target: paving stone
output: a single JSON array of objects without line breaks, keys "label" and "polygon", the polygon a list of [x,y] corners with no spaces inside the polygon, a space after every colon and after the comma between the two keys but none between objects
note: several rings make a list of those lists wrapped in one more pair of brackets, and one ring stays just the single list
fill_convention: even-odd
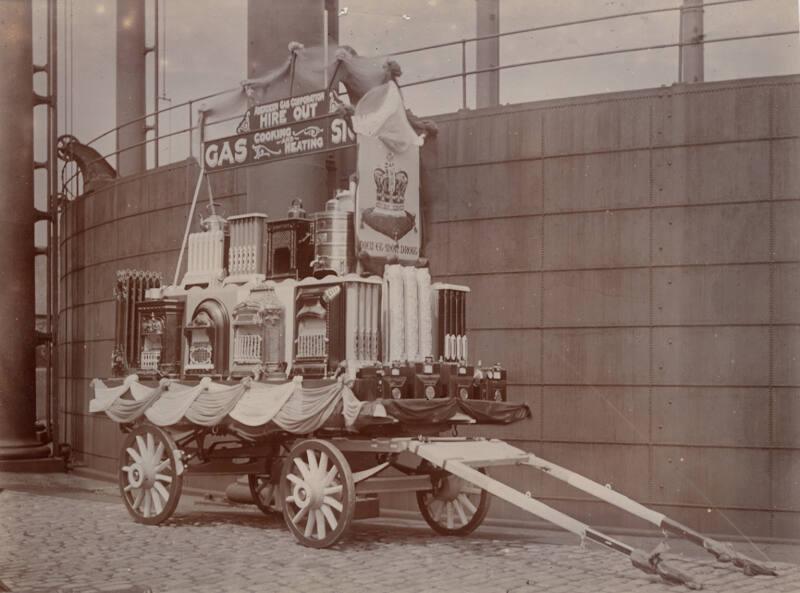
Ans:
[{"label": "paving stone", "polygon": [[[97,487],[80,480],[66,484],[69,496],[59,496],[45,478],[32,478],[34,487],[6,489],[0,497],[0,579],[13,592],[46,593],[98,593],[196,591],[203,593],[251,592],[356,593],[422,591],[437,593],[583,593],[676,593],[685,589],[670,586],[633,568],[625,557],[592,546],[536,544],[520,539],[485,538],[477,534],[467,538],[442,538],[425,529],[410,529],[357,522],[348,538],[330,550],[313,550],[299,546],[284,527],[281,516],[269,517],[247,507],[228,509],[199,504],[181,505],[169,523],[159,528],[135,524],[120,503],[105,498],[77,496],[76,491]],[[800,566],[780,564],[780,578],[749,578],[728,566],[667,554],[669,562],[704,584],[706,591],[725,593],[800,592]]]}]

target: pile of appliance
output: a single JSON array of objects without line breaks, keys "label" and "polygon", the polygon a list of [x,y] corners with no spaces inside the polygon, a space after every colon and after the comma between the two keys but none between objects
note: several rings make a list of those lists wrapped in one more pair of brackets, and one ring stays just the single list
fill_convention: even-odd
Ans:
[{"label": "pile of appliance", "polygon": [[118,272],[116,342],[113,358],[115,376],[134,373],[143,378],[156,378],[236,380],[249,376],[264,382],[284,382],[296,376],[311,379],[331,379],[343,375],[360,400],[457,398],[506,401],[506,370],[498,365],[484,368],[469,363],[466,318],[468,287],[432,282],[429,268],[387,263],[382,277],[358,272],[352,192],[341,191],[327,203],[324,211],[308,215],[299,200],[293,201],[285,219],[271,220],[262,212],[223,217],[214,211],[202,221],[201,231],[189,234],[186,270],[180,285],[162,286],[158,275],[127,270]]}]

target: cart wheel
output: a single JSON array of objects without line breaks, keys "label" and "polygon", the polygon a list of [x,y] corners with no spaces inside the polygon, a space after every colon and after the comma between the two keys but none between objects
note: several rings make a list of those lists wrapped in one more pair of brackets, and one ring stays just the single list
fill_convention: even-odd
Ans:
[{"label": "cart wheel", "polygon": [[280,511],[280,500],[275,498],[278,490],[277,485],[273,483],[269,475],[248,474],[248,482],[251,495],[256,506],[265,514],[272,514]]},{"label": "cart wheel", "polygon": [[285,460],[280,481],[284,520],[295,537],[302,545],[317,548],[329,547],[338,541],[348,529],[353,518],[355,506],[355,487],[349,464],[340,450],[328,442],[320,440],[304,440],[293,447]]},{"label": "cart wheel", "polygon": [[[467,535],[473,532],[483,521],[489,509],[491,497],[489,493],[453,475],[450,474],[442,477],[432,477],[433,485],[432,491],[417,491],[416,495],[419,508],[424,519],[433,530],[442,535]],[[484,469],[480,469],[481,473],[486,473]]]},{"label": "cart wheel", "polygon": [[123,501],[128,511],[137,522],[154,525],[162,523],[171,516],[177,505],[181,494],[183,466],[178,457],[177,447],[168,433],[158,427],[145,424],[128,433],[123,443],[120,455],[119,486]]}]

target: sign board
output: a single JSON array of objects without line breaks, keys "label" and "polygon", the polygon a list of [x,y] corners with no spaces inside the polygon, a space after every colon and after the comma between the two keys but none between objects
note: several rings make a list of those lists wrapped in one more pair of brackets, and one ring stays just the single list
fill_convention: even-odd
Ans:
[{"label": "sign board", "polygon": [[395,256],[403,263],[415,263],[420,255],[419,198],[419,146],[412,146],[403,153],[396,153],[387,148],[378,138],[361,134],[358,138],[358,174],[359,180],[356,199],[356,223],[357,253],[364,251],[374,258],[385,259]]},{"label": "sign board", "polygon": [[203,142],[203,154],[205,169],[209,172],[329,151],[355,145],[355,135],[348,126],[344,118],[337,115],[332,105],[329,91],[323,90],[250,107],[237,128],[238,135]]}]

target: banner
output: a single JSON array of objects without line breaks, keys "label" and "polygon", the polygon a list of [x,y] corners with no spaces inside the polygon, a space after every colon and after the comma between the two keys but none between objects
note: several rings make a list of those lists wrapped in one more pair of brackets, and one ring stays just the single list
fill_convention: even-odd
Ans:
[{"label": "banner", "polygon": [[359,134],[357,139],[358,153],[358,183],[356,201],[356,220],[357,254],[363,251],[372,256],[383,260],[396,255],[400,262],[415,263],[420,256],[419,199],[419,146],[412,146],[400,154],[392,151],[377,137]]},{"label": "banner", "polygon": [[355,135],[349,128],[344,118],[337,116],[328,91],[319,91],[250,107],[237,127],[238,135],[207,141],[202,145],[206,171],[214,171],[328,151],[355,145]]}]

